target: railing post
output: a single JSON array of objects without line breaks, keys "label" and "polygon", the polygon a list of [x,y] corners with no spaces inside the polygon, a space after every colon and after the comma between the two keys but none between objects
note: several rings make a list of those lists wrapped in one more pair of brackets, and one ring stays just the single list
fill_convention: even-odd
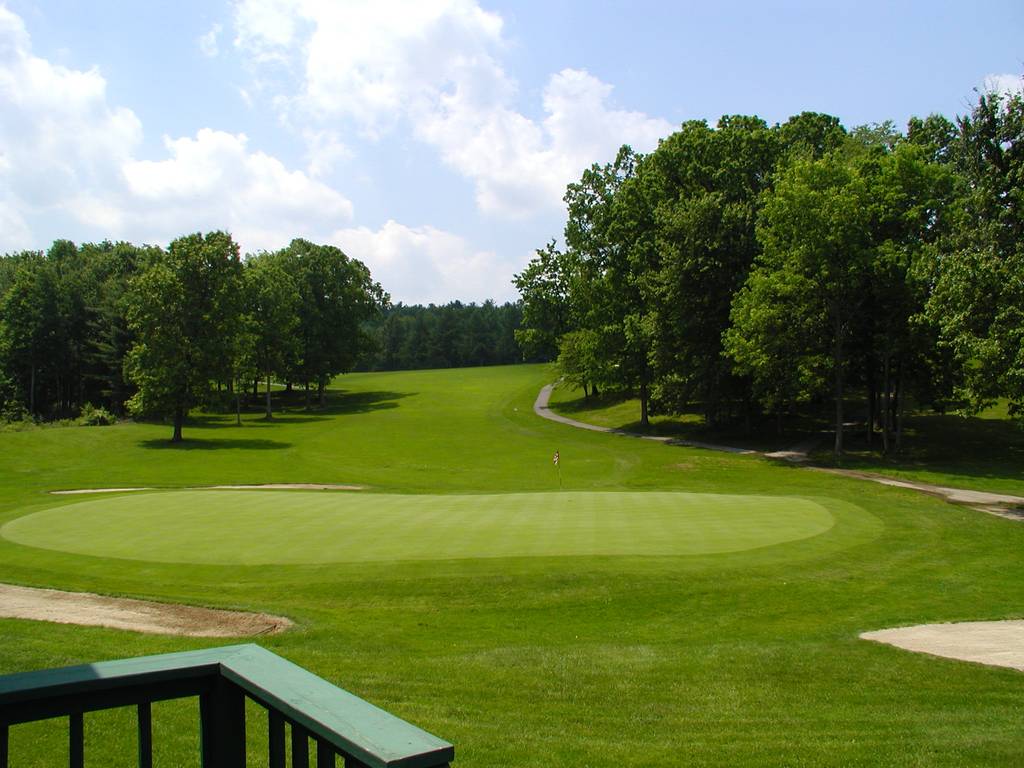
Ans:
[{"label": "railing post", "polygon": [[245,731],[245,697],[240,688],[219,677],[214,683],[212,689],[200,695],[201,742],[202,768],[245,768],[246,756]]},{"label": "railing post", "polygon": [[317,747],[316,768],[335,768],[335,751],[332,745],[324,739],[317,737],[316,739]]},{"label": "railing post", "polygon": [[268,736],[269,768],[285,768],[285,722],[281,713],[273,709],[268,709]]},{"label": "railing post", "polygon": [[69,762],[70,768],[84,768],[84,718],[81,712],[69,714]]},{"label": "railing post", "polygon": [[[292,763],[292,768],[308,768],[309,754],[309,745],[308,741],[309,735],[305,728],[293,722],[291,729]],[[6,768],[1,765],[0,768]]]},{"label": "railing post", "polygon": [[139,768],[152,768],[152,715],[150,701],[137,704],[138,746],[138,762]]}]

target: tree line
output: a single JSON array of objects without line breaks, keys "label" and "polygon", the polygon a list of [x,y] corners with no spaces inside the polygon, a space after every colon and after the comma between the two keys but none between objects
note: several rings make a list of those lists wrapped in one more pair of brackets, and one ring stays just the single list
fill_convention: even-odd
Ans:
[{"label": "tree line", "polygon": [[805,112],[773,127],[756,116],[725,116],[713,127],[702,121],[689,121],[646,156],[624,146],[611,163],[591,166],[565,193],[568,215],[562,251],[551,241],[514,280],[523,300],[523,323],[516,336],[528,354],[557,360],[563,377],[588,392],[603,389],[631,390],[640,397],[640,422],[646,426],[650,412],[675,413],[697,406],[710,424],[772,412],[780,418],[800,403],[832,401],[836,454],[841,454],[851,392],[865,398],[868,442],[878,433],[885,451],[897,447],[908,400],[943,408],[954,401],[976,412],[999,397],[1009,399],[1011,415],[1024,422],[1024,104],[1020,94],[982,93],[969,113],[952,121],[938,115],[911,119],[904,133],[890,122],[847,130],[834,116]]},{"label": "tree line", "polygon": [[78,245],[58,239],[47,252],[28,251],[0,257],[0,415],[6,419],[67,417],[92,404],[143,417],[169,418],[174,424],[173,440],[181,441],[183,421],[191,409],[230,392],[238,410],[242,392],[262,379],[266,384],[266,415],[271,418],[270,381],[279,380],[305,388],[307,406],[314,394],[322,404],[326,385],[333,376],[351,370],[373,342],[364,326],[388,305],[389,298],[361,261],[351,259],[336,247],[296,239],[280,251],[255,253],[243,261],[232,237],[223,231],[178,237],[166,248],[107,242]]},{"label": "tree line", "polygon": [[367,322],[364,327],[373,342],[357,365],[357,370],[397,370],[469,367],[519,363],[524,358],[513,336],[520,325],[522,310],[518,302],[499,305],[489,300],[480,304],[455,301],[442,305],[406,305],[399,303],[387,308],[379,315]]}]

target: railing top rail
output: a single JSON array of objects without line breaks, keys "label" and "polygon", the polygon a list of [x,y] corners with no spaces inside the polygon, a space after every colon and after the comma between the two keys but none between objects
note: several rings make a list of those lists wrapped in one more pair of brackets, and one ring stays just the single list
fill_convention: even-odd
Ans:
[{"label": "railing top rail", "polygon": [[268,707],[275,709],[340,750],[373,768],[418,768],[443,765],[451,761],[455,753],[452,745],[328,682],[304,669],[254,644],[246,644],[212,649],[118,660],[54,669],[0,676],[0,708],[42,698],[56,698],[101,690],[141,687],[151,683],[185,678],[222,676]]}]

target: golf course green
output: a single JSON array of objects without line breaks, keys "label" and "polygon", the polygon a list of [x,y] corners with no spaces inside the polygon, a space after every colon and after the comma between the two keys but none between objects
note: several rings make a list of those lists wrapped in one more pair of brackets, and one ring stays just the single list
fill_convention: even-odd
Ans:
[{"label": "golf course green", "polygon": [[[168,424],[125,421],[109,427],[41,427],[0,433],[0,582],[273,614],[291,619],[293,627],[255,642],[456,745],[454,768],[577,766],[1024,766],[1024,679],[1018,671],[930,657],[862,640],[861,631],[926,623],[1024,617],[1024,525],[920,494],[768,460],[581,430],[541,419],[531,409],[539,389],[554,377],[544,365],[497,368],[353,374],[333,381],[325,408],[309,408],[275,390],[275,418],[269,422],[255,405],[236,426],[234,413],[194,413],[185,424],[183,444],[171,445]],[[0,674],[237,643],[0,617]],[[153,704],[155,765],[198,765],[198,708],[194,702]],[[86,765],[136,765],[134,709],[85,715]],[[67,763],[67,719],[10,728],[10,765],[33,768]],[[199,490],[213,485],[358,484],[359,491]],[[266,765],[266,716],[254,708],[249,719],[250,765]],[[136,487],[152,491],[55,497],[51,491]]]},{"label": "golf course green", "polygon": [[686,555],[741,551],[819,535],[835,523],[825,506],[809,500],[783,497],[651,492],[583,492],[438,496],[259,490],[191,490],[174,492],[142,493],[82,502],[33,513],[0,527],[0,535],[19,544],[87,555],[167,562],[225,564],[281,564],[500,557],[611,555]]}]

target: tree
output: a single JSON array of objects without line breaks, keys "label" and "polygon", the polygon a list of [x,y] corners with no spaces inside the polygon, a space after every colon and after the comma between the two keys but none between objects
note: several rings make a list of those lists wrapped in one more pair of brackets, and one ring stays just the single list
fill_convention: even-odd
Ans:
[{"label": "tree", "polygon": [[[766,193],[757,235],[764,249],[747,281],[748,288],[733,311],[732,349],[754,374],[753,351],[760,350],[770,356],[775,341],[770,335],[771,324],[758,319],[761,315],[748,307],[751,300],[772,303],[770,313],[778,317],[796,317],[802,326],[812,322],[811,332],[798,334],[799,347],[792,352],[802,364],[797,368],[815,369],[814,361],[827,361],[835,405],[835,454],[838,459],[843,449],[844,404],[848,346],[870,259],[870,234],[867,187],[853,164],[838,151],[817,159],[796,159],[780,174],[773,190]],[[737,334],[748,339],[745,349],[736,344]],[[790,376],[790,390],[801,381],[795,373]]]},{"label": "tree", "polygon": [[691,121],[659,144],[658,149],[644,160],[638,176],[646,181],[648,204],[655,212],[657,267],[643,284],[650,313],[656,397],[659,408],[679,412],[688,402],[701,401],[708,423],[719,420],[723,402],[745,396],[748,384],[735,377],[731,361],[723,355],[722,335],[729,326],[731,299],[743,284],[760,247],[754,233],[761,198],[777,159],[777,137],[762,120],[754,117],[725,116],[714,130],[702,121]]},{"label": "tree", "polygon": [[966,182],[959,220],[951,236],[938,246],[931,278],[935,284],[928,303],[928,316],[940,327],[942,344],[951,351],[960,365],[963,377],[960,394],[975,413],[1000,396],[1010,399],[1010,413],[1024,426],[1024,98],[1019,94],[982,93],[971,114],[960,118],[953,148],[953,163]]},{"label": "tree", "polygon": [[[56,392],[56,363],[59,359],[60,318],[57,279],[52,267],[41,254],[25,254],[20,260],[12,281],[0,304],[0,349],[3,353],[8,377],[13,382],[30,414],[38,415],[41,404],[51,401]],[[47,388],[49,395],[42,397],[39,390]]]},{"label": "tree", "polygon": [[635,178],[640,157],[627,146],[622,146],[612,164],[596,165],[584,171],[580,182],[568,185],[565,197],[568,209],[565,237],[567,247],[568,295],[573,330],[590,330],[596,340],[597,356],[611,375],[610,386],[637,391],[640,402],[640,425],[648,427],[651,375],[649,326],[647,322],[642,283],[649,270],[653,251],[653,213],[646,204],[642,188]]},{"label": "tree", "polygon": [[379,284],[372,280],[369,270],[362,262],[348,258],[339,248],[328,245],[318,245],[296,238],[289,246],[278,253],[284,267],[292,277],[298,290],[300,299],[298,318],[298,358],[292,364],[290,372],[294,380],[306,383],[307,391],[310,383],[316,383],[319,403],[324,405],[326,384],[334,375],[351,371],[360,357],[373,343],[372,337],[367,333],[364,324],[378,315],[390,300]]},{"label": "tree", "polygon": [[284,374],[288,361],[295,358],[298,352],[298,339],[297,335],[300,297],[292,277],[272,254],[260,254],[249,259],[244,270],[246,286],[248,333],[251,337],[251,344],[242,346],[243,351],[251,351],[255,370],[264,375],[266,386],[265,415],[268,420],[273,417],[271,402],[271,378],[276,374]]},{"label": "tree", "polygon": [[126,362],[128,373],[139,389],[129,402],[129,409],[135,414],[169,416],[174,420],[172,442],[182,441],[182,427],[189,410],[204,400],[213,381],[231,380],[235,341],[242,307],[242,268],[238,247],[228,233],[213,232],[205,235],[198,233],[178,238],[143,271],[131,280],[129,292],[129,327],[137,337]]},{"label": "tree", "polygon": [[522,272],[514,275],[513,282],[520,294],[523,306],[522,327],[515,332],[515,338],[527,359],[550,361],[558,354],[559,338],[572,328],[569,301],[569,264],[565,254],[557,250],[553,239],[545,248],[536,250],[536,255]]}]

